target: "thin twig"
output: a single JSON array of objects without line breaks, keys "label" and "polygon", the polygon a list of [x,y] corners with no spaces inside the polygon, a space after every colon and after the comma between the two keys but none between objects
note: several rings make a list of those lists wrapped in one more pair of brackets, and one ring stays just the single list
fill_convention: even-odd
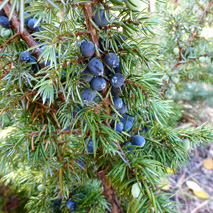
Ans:
[{"label": "thin twig", "polygon": [[130,84],[134,86],[135,87],[140,87],[138,88],[142,89],[142,90],[146,95],[146,91],[140,84],[136,83],[133,82],[127,79],[124,81],[128,84]]},{"label": "thin twig", "polygon": [[32,137],[31,140],[31,149],[34,150],[34,137]]},{"label": "thin twig", "polygon": [[177,60],[171,71],[172,72],[174,72],[176,68],[180,65],[184,64],[188,64],[198,59],[203,56],[209,56],[209,54],[204,54],[197,56],[197,57],[192,59],[188,61],[181,61]]},{"label": "thin twig", "polygon": [[92,4],[101,3],[102,6],[106,9],[109,7],[107,3],[106,3],[102,0],[94,0]]},{"label": "thin twig", "polygon": [[191,211],[191,213],[195,213],[200,209],[209,203],[210,200],[205,200],[205,201],[201,203],[201,204]]},{"label": "thin twig", "polygon": [[[119,52],[128,51],[126,49],[122,48],[121,48],[117,51]],[[131,50],[131,51],[136,52],[138,52],[138,49],[134,48],[132,49]]]},{"label": "thin twig", "polygon": [[98,113],[98,109],[104,104],[110,104],[110,102],[109,97],[106,97],[102,99],[99,103],[99,104],[89,110],[89,111],[93,111],[97,114]]},{"label": "thin twig", "polygon": [[0,45],[0,49],[1,48],[6,44],[9,43],[9,42],[17,37],[22,33],[18,32],[17,33],[12,36],[13,37],[8,38],[5,42]]},{"label": "thin twig", "polygon": [[[6,66],[11,64],[13,61],[14,60],[12,60],[8,62],[1,67],[0,66],[0,70],[3,70]],[[8,74],[7,72],[4,77]]]},{"label": "thin twig", "polygon": [[[25,138],[29,138],[35,135],[42,134],[46,133],[44,132],[46,131],[37,131],[33,132],[25,136]],[[56,131],[50,132],[53,134],[59,135],[60,134],[67,134],[72,132],[70,131],[72,130],[67,130],[60,132],[61,131]],[[79,134],[81,133],[81,129],[74,129],[75,130],[71,131]]]},{"label": "thin twig", "polygon": [[4,107],[0,113],[1,116],[3,112],[7,110],[11,107],[18,103],[19,101],[26,97],[32,95],[34,95],[38,92],[34,91],[32,92],[28,93],[30,92],[28,92],[19,97],[17,100],[10,104],[10,106],[8,106]]},{"label": "thin twig", "polygon": [[57,36],[59,40],[60,39],[63,37],[69,37],[73,36],[74,33],[75,36],[86,35],[90,34],[89,33],[85,31],[83,32],[74,32],[72,35],[72,33],[61,34]]},{"label": "thin twig", "polygon": [[46,109],[51,110],[49,111],[57,112],[57,110],[47,106],[37,101],[35,101],[35,103]]},{"label": "thin twig", "polygon": [[69,63],[65,62],[64,61],[63,66],[67,66],[67,64],[77,63],[85,61],[89,61],[88,60],[87,58],[83,58],[79,57],[78,59],[69,61]]},{"label": "thin twig", "polygon": [[116,142],[118,148],[122,154],[125,160],[129,163],[129,161],[126,156],[121,147],[119,142],[117,140],[117,144]]},{"label": "thin twig", "polygon": [[34,111],[33,111],[31,119],[33,120],[33,119],[38,108],[38,104],[36,104]]}]

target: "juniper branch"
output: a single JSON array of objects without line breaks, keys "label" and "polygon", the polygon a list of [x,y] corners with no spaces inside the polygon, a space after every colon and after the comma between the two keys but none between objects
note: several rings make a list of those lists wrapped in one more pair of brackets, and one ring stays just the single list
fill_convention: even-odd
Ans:
[{"label": "juniper branch", "polygon": [[38,92],[34,91],[32,92],[28,92],[19,97],[17,100],[10,104],[12,105],[4,107],[0,113],[0,115],[5,111],[9,109],[16,104],[21,100],[26,97],[32,95],[34,95]]},{"label": "juniper branch", "polygon": [[[115,190],[110,186],[108,186],[106,177],[102,174],[100,174],[99,177],[102,181],[104,189],[104,193],[105,197],[107,200],[111,205],[111,212],[114,213],[118,213],[122,212],[122,210],[117,199]],[[90,20],[92,17],[92,3],[84,3],[83,6],[84,15],[86,23],[87,28],[90,33],[89,36],[90,40],[94,43],[99,47],[98,40],[97,32],[90,21]],[[105,97],[107,93],[107,87],[103,92],[102,90],[102,95]],[[110,107],[108,104],[107,106],[109,109],[110,111]],[[104,121],[107,122],[107,121],[108,120]],[[97,53],[96,54],[97,56]]]},{"label": "juniper branch", "polygon": [[[189,37],[188,48],[190,46],[194,38],[196,32],[196,28],[199,26],[202,21],[204,17],[204,16],[213,3],[213,0],[211,0],[207,6],[203,11],[198,21],[196,26],[194,27],[194,31],[192,31]],[[185,49],[184,54],[186,51]]]},{"label": "juniper branch", "polygon": [[[15,29],[18,34],[19,32],[22,38],[27,44],[30,47],[36,46],[37,44],[37,43],[30,34],[26,28],[24,28],[23,32],[20,32],[19,25],[20,27],[20,23],[16,12],[15,10],[10,20],[14,29]],[[9,3],[7,3],[4,7],[5,14],[9,17],[10,12],[11,8],[11,4]],[[38,59],[40,54],[40,48],[38,47],[36,47],[33,52],[32,54]],[[40,64],[41,67],[45,67],[45,65],[44,64]],[[3,2],[0,0],[0,4],[1,3]]]},{"label": "juniper branch", "polygon": [[[189,48],[191,44],[194,39],[196,31],[197,28],[202,21],[204,17],[204,16],[213,3],[213,0],[211,0],[207,6],[202,13],[195,27],[194,26],[194,30],[191,33],[189,37],[188,46],[182,53],[183,54],[185,54],[187,49]],[[182,57],[179,57],[176,61],[174,65],[171,70],[171,72],[174,72],[179,65],[184,64],[179,62],[182,60]],[[180,47],[179,50],[180,51],[181,51]],[[181,54],[180,52],[179,56]]]},{"label": "juniper branch", "polygon": [[[0,45],[0,49],[1,48],[12,40],[13,40],[17,37],[21,35],[21,34],[22,33],[18,32],[12,36],[5,41],[5,42]],[[1,50],[0,52],[1,54]]]}]

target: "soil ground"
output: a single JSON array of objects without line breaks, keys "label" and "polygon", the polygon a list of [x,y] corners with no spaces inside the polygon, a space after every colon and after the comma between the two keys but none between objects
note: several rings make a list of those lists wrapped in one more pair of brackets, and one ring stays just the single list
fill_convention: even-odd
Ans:
[{"label": "soil ground", "polygon": [[[167,191],[172,194],[171,200],[175,201],[181,204],[176,207],[176,211],[183,213],[213,213],[213,170],[209,170],[203,167],[203,160],[209,158],[213,159],[213,141],[208,145],[201,145],[193,148],[193,150],[189,152],[189,161],[186,166],[186,167],[181,170],[177,170],[175,175],[174,173],[168,176],[168,182]],[[192,104],[190,103],[185,103],[185,110],[183,110],[183,117],[182,115],[180,126],[198,126],[205,122],[213,123],[213,103],[211,106],[205,103],[205,101],[199,100]],[[199,198],[187,187],[186,182],[190,180],[198,184],[207,194],[209,198],[203,199]]]}]

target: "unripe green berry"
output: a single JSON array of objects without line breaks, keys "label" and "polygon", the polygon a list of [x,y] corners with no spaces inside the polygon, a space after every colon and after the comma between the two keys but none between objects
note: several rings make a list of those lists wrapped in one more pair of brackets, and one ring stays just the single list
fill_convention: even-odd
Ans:
[{"label": "unripe green berry", "polygon": [[141,184],[140,181],[138,185],[138,182],[135,182],[137,183],[133,184],[131,191],[133,197],[136,198],[138,197],[141,191],[140,186],[141,188]]},{"label": "unripe green berry", "polygon": [[173,49],[173,53],[176,55],[179,55],[179,47],[178,49],[177,47]]},{"label": "unripe green berry", "polygon": [[1,32],[1,36],[5,38],[9,37],[11,34],[11,33],[10,29],[2,28]]},{"label": "unripe green berry", "polygon": [[203,56],[202,55],[199,59],[200,62],[203,63],[206,61],[205,57]]},{"label": "unripe green berry", "polygon": [[207,64],[211,63],[211,58],[207,56],[206,58],[205,56],[205,63],[207,63]]},{"label": "unripe green berry", "polygon": [[191,149],[191,144],[188,138],[184,139],[183,140],[183,146],[187,152],[188,151]]},{"label": "unripe green berry", "polygon": [[170,91],[170,92],[173,97],[176,93],[175,89],[171,88]]},{"label": "unripe green berry", "polygon": [[165,95],[165,98],[169,99],[173,97],[175,95],[176,91],[172,88],[171,88],[166,91],[164,97]]}]

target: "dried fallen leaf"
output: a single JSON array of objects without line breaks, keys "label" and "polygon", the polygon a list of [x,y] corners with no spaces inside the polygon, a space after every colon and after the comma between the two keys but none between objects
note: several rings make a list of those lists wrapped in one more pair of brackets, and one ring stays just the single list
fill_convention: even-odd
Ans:
[{"label": "dried fallen leaf", "polygon": [[186,184],[191,190],[196,191],[202,191],[202,190],[198,184],[192,181],[186,181]]},{"label": "dried fallen leaf", "polygon": [[209,170],[213,170],[213,159],[209,158],[205,159],[203,161],[203,167]]},{"label": "dried fallen leaf", "polygon": [[203,199],[207,199],[208,198],[208,194],[203,190],[199,191],[193,191],[194,194],[198,197]]},{"label": "dried fallen leaf", "polygon": [[[159,187],[162,187],[162,190],[167,191],[170,189],[171,186],[170,181],[166,178],[161,179],[162,184],[158,185]],[[163,186],[163,187],[162,187]]]}]

